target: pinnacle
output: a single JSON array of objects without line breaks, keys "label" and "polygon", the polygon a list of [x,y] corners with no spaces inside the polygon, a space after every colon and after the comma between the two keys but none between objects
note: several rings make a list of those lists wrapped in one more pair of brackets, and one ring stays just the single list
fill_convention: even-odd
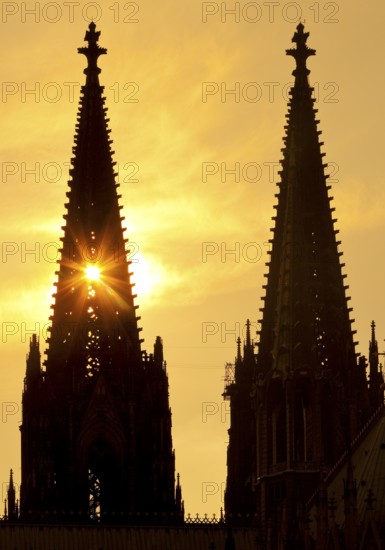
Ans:
[{"label": "pinnacle", "polygon": [[107,53],[107,49],[101,47],[97,45],[101,31],[96,31],[96,26],[94,22],[89,23],[89,30],[86,32],[84,40],[88,42],[88,46],[84,47],[78,48],[78,53],[84,54],[86,56],[88,63],[88,67],[83,71],[88,77],[93,73],[97,75],[101,72],[101,69],[97,67],[97,61],[99,56]]},{"label": "pinnacle", "polygon": [[292,74],[296,77],[306,77],[310,72],[306,66],[306,61],[309,56],[315,55],[316,51],[314,49],[310,49],[306,44],[309,34],[308,32],[304,33],[304,25],[300,22],[297,27],[296,31],[291,41],[296,44],[296,48],[287,49],[286,54],[294,57],[297,65],[295,69]]}]

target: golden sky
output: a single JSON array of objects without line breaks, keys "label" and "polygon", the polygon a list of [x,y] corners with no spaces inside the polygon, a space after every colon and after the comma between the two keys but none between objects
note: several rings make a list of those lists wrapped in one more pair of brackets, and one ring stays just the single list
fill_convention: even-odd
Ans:
[{"label": "golden sky", "polygon": [[176,466],[180,474],[187,513],[219,513],[225,477],[228,418],[228,406],[222,400],[224,363],[234,359],[237,338],[248,316],[257,329],[273,209],[285,118],[288,85],[292,82],[293,59],[285,55],[300,15],[310,36],[307,44],[318,52],[308,63],[311,83],[315,85],[325,159],[329,164],[342,245],[359,352],[366,354],[371,320],[376,320],[381,351],[385,334],[383,281],[385,276],[384,245],[385,231],[383,149],[384,108],[383,29],[385,6],[375,1],[305,2],[201,2],[197,0],[164,0],[160,2],[43,2],[3,2],[0,39],[2,50],[1,143],[2,190],[0,204],[0,315],[2,331],[0,354],[1,449],[0,478],[3,499],[10,468],[14,467],[16,483],[20,481],[20,401],[30,332],[39,332],[43,350],[58,243],[60,236],[80,85],[84,82],[85,57],[76,53],[92,17],[102,32],[99,44],[109,50],[99,61],[106,96],[129,239],[135,244],[132,252],[145,349],[151,351],[156,335],[163,336],[169,376]]}]

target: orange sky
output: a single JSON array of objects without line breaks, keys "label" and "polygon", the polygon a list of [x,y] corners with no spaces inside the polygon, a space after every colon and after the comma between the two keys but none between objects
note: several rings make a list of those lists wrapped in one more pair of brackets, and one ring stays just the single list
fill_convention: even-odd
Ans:
[{"label": "orange sky", "polygon": [[[311,84],[317,83],[319,117],[324,143],[325,161],[331,164],[336,211],[357,334],[358,351],[366,354],[371,319],[377,320],[379,343],[385,337],[383,283],[385,268],[383,253],[384,218],[383,147],[384,108],[383,25],[385,6],[374,2],[232,2],[222,3],[179,0],[165,0],[161,3],[40,2],[37,13],[26,13],[23,3],[3,2],[0,39],[2,48],[1,162],[2,166],[1,222],[0,305],[2,333],[0,353],[0,400],[2,405],[0,473],[3,495],[11,466],[20,481],[20,403],[29,335],[35,328],[44,342],[62,218],[80,86],[84,79],[85,58],[77,54],[91,16],[97,19],[101,46],[108,48],[108,55],[100,59],[110,121],[128,231],[127,235],[135,244],[132,257],[138,281],[138,300],[146,349],[150,351],[157,334],[163,337],[169,374],[174,442],[187,513],[219,513],[225,472],[228,419],[226,404],[222,402],[224,363],[235,358],[235,340],[248,316],[257,328],[274,200],[277,163],[281,154],[287,88],[292,79],[293,59],[286,56],[300,11],[310,33],[309,44],[318,54],[309,60]],[[239,16],[223,11],[239,5]],[[225,171],[239,167],[240,177]],[[239,96],[225,92],[239,89]],[[37,3],[25,2],[29,10]]]}]

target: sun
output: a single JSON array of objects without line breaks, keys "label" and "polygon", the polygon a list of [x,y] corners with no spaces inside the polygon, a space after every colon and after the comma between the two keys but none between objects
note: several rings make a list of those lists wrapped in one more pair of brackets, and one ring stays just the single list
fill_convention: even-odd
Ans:
[{"label": "sun", "polygon": [[146,258],[139,253],[138,252],[132,262],[133,280],[135,283],[135,288],[139,298],[152,299],[155,295],[159,293],[159,289],[166,279],[166,276],[162,267],[154,258],[147,256]]},{"label": "sun", "polygon": [[100,279],[101,274],[100,270],[97,266],[93,265],[90,265],[86,267],[85,272],[86,278],[93,281],[96,281]]}]

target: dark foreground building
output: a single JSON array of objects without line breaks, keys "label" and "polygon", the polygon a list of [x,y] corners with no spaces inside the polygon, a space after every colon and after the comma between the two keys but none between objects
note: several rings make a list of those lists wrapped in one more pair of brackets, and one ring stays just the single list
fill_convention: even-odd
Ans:
[{"label": "dark foreground building", "polygon": [[153,550],[216,549],[253,548],[253,530],[232,528],[223,518],[185,518],[179,476],[175,476],[175,457],[172,445],[168,382],[161,338],[157,337],[151,354],[142,351],[135,297],[127,255],[118,193],[102,87],[99,83],[98,57],[107,51],[97,45],[100,34],[91,23],[85,37],[88,45],[78,50],[87,58],[86,82],[82,89],[75,138],[61,252],[46,360],[42,368],[38,337],[31,337],[22,402],[23,412],[21,430],[22,456],[22,472],[20,504],[17,500],[11,472],[4,519],[0,524],[0,550]]},{"label": "dark foreground building", "polygon": [[130,521],[131,516],[167,514],[176,523],[183,521],[180,483],[175,486],[175,461],[171,435],[171,413],[168,400],[168,381],[160,336],[156,340],[153,353],[148,355],[141,350],[140,330],[127,259],[117,187],[102,87],[99,83],[98,57],[107,51],[97,45],[99,34],[92,22],[86,34],[87,46],[78,50],[87,57],[86,82],[82,89],[74,142],[71,175],[59,266],[45,369],[41,368],[39,346],[36,336],[31,339],[23,396],[23,419],[21,429],[22,451],[22,472],[20,518],[26,521],[51,520],[60,517],[60,521],[86,520]]},{"label": "dark foreground building", "polygon": [[63,237],[47,359],[42,370],[37,337],[31,339],[23,397],[21,502],[18,509],[11,475],[6,516],[0,527],[0,550],[105,550],[109,549],[160,550],[379,550],[384,548],[385,521],[385,420],[383,412],[383,383],[373,322],[368,366],[364,357],[357,361],[337,238],[323,162],[312,93],[308,80],[307,58],[315,53],[305,45],[308,37],[300,23],[293,39],[296,47],[287,51],[296,60],[295,82],[291,92],[277,208],[258,350],[256,355],[248,321],[243,353],[239,339],[235,365],[228,372],[225,396],[231,403],[225,519],[200,521],[184,518],[179,479],[176,484],[167,378],[160,336],[156,339],[153,355],[142,352],[127,257],[102,91],[96,59],[107,51],[98,46],[99,33],[92,22],[86,35],[88,46],[78,50],[87,57],[86,83],[82,90]]},{"label": "dark foreground building", "polygon": [[382,548],[383,542],[368,542],[366,531],[379,520],[377,531],[383,530],[385,487],[384,481],[385,451],[383,407],[383,380],[378,361],[378,351],[373,322],[369,356],[369,382],[366,375],[367,365],[364,358],[357,359],[344,278],[337,234],[325,168],[312,89],[308,82],[307,58],[316,52],[306,46],[308,35],[300,23],[293,38],[296,47],[285,52],[295,58],[294,82],[289,103],[280,182],[271,251],[257,352],[254,356],[249,327],[242,356],[239,342],[233,377],[229,379],[224,395],[231,402],[231,422],[228,452],[228,473],[225,506],[227,515],[256,515],[261,549],[339,548],[352,549]]}]

